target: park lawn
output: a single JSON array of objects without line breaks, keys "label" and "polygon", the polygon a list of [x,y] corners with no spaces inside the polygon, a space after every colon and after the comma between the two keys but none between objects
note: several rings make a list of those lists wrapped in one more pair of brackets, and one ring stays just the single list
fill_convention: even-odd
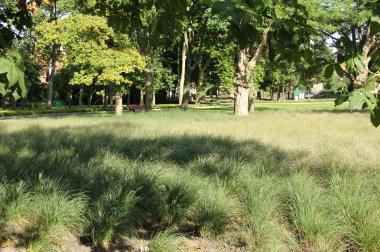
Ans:
[{"label": "park lawn", "polygon": [[[96,105],[90,106],[71,106],[73,107],[64,106],[59,108],[55,107],[50,109],[40,108],[0,108],[0,118],[23,116],[32,116],[56,114],[87,113],[99,113],[112,112],[111,108],[104,109],[102,106]],[[329,110],[349,110],[348,103],[335,107],[334,102],[325,98],[324,100],[293,101],[278,102],[262,101],[257,101],[255,104],[255,109],[260,110],[300,110],[298,111],[307,110],[314,110],[318,111]],[[191,104],[189,107],[190,110],[216,110],[230,112],[233,110],[233,101],[229,99],[222,99],[218,101],[206,102],[200,105]],[[159,104],[154,106],[154,110],[168,110],[179,109],[178,104]],[[126,104],[123,109],[127,110]]]},{"label": "park lawn", "polygon": [[294,110],[284,109],[260,109],[259,104],[253,116],[242,118],[234,117],[228,105],[200,108],[194,107],[185,112],[174,109],[164,109],[147,113],[128,113],[119,118],[109,115],[69,116],[58,118],[21,119],[0,122],[0,246],[24,246],[35,251],[45,251],[61,244],[60,240],[68,234],[78,237],[88,245],[95,247],[127,246],[131,239],[144,239],[152,251],[178,251],[195,249],[194,244],[202,250],[277,251],[380,251],[380,130],[373,128],[366,113],[332,110],[327,108]]}]

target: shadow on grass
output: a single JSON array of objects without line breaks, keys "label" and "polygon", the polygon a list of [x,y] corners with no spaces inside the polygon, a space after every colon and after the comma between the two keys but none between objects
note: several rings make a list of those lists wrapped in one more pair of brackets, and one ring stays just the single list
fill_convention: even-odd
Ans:
[{"label": "shadow on grass", "polygon": [[[19,132],[12,132],[0,131],[0,175],[7,180],[14,182],[32,180],[38,178],[40,174],[63,183],[71,192],[83,192],[88,196],[90,202],[96,201],[108,192],[127,186],[128,190],[135,191],[141,203],[139,208],[143,215],[138,217],[141,227],[155,231],[162,229],[158,223],[163,222],[159,212],[162,205],[157,203],[158,198],[163,196],[156,192],[154,181],[155,177],[140,177],[141,181],[133,182],[127,170],[144,168],[153,170],[157,167],[163,166],[175,172],[181,169],[194,174],[193,180],[199,178],[212,180],[216,178],[223,180],[235,179],[238,183],[241,177],[233,175],[244,170],[244,176],[263,176],[267,175],[283,177],[289,176],[298,169],[304,169],[308,160],[308,153],[284,151],[274,146],[266,145],[254,140],[239,141],[229,137],[212,137],[207,135],[157,136],[145,136],[133,137],[133,133],[139,132],[138,125],[116,122],[105,123],[100,127],[93,126],[83,127],[70,127],[54,129],[45,129],[38,126],[32,126]],[[328,160],[316,169],[322,173],[328,168],[329,164]]]}]

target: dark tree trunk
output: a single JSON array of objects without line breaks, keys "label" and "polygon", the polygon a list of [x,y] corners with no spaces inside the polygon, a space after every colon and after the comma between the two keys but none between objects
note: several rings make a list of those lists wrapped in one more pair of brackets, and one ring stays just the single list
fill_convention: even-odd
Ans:
[{"label": "dark tree trunk", "polygon": [[82,106],[83,104],[83,88],[80,88],[79,95],[79,106]]}]

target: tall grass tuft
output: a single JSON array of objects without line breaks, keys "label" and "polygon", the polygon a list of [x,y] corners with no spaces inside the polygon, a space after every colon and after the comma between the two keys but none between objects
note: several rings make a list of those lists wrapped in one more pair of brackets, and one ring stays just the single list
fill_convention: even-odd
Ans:
[{"label": "tall grass tuft", "polygon": [[178,236],[169,231],[164,231],[157,233],[151,240],[149,244],[149,251],[154,252],[176,252],[181,250],[177,241],[175,240],[179,237]]},{"label": "tall grass tuft", "polygon": [[134,192],[128,191],[121,187],[116,187],[111,189],[103,195],[93,204],[89,219],[90,219],[90,231],[92,240],[94,245],[99,247],[108,248],[112,241],[125,235],[132,234],[136,215],[136,203],[139,201]]},{"label": "tall grass tuft", "polygon": [[[45,178],[41,178],[37,181],[26,185],[24,182],[12,183],[1,187],[6,189],[1,191],[0,196],[2,226],[3,242],[9,242],[15,246],[26,245],[30,251],[42,251],[54,247],[65,234],[70,233],[76,235],[81,234],[86,224],[85,217],[85,212],[87,201],[86,197],[81,194],[69,194],[67,190],[64,190],[58,187],[56,182]],[[44,186],[51,185],[48,187]]]},{"label": "tall grass tuft", "polygon": [[231,201],[227,196],[227,193],[223,189],[219,188],[215,188],[205,183],[202,188],[199,192],[200,194],[196,204],[196,208],[193,217],[194,222],[199,226],[200,232],[203,236],[219,234],[223,233],[235,214],[235,210]]},{"label": "tall grass tuft", "polygon": [[251,243],[255,250],[266,251],[285,251],[294,250],[297,248],[295,239],[284,223],[285,222],[281,212],[281,205],[279,197],[282,192],[282,184],[270,177],[264,176],[265,177],[247,179],[242,183],[245,184],[246,192],[243,196],[243,205],[246,207],[242,217],[247,224],[249,237],[247,239],[248,243]]},{"label": "tall grass tuft", "polygon": [[337,249],[339,246],[333,232],[336,228],[336,224],[331,215],[332,208],[331,201],[324,191],[314,180],[311,176],[304,173],[299,174],[295,174],[289,181],[287,185],[288,198],[287,199],[286,213],[287,214],[295,234],[298,238],[303,248],[307,250],[309,249],[321,251]]},{"label": "tall grass tuft", "polygon": [[367,182],[372,180],[367,178],[356,176],[339,176],[337,175],[332,178],[331,184],[331,188],[333,196],[334,208],[334,215],[339,224],[338,232],[345,245],[345,250],[356,251],[362,250],[367,251],[377,251],[380,247],[380,200],[380,191],[370,183]]}]

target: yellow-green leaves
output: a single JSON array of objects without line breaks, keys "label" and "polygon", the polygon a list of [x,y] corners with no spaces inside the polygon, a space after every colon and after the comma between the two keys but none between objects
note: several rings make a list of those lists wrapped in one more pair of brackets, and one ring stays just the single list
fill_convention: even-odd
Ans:
[{"label": "yellow-green leaves", "polygon": [[36,29],[39,36],[39,48],[47,54],[54,45],[58,45],[61,49],[60,58],[65,68],[69,66],[73,69],[78,69],[71,80],[69,84],[82,85],[102,84],[103,85],[114,84],[118,85],[123,84],[127,84],[130,82],[126,75],[138,69],[143,69],[145,66],[144,59],[137,50],[131,43],[127,36],[114,33],[112,28],[108,26],[107,21],[104,17],[78,14],[58,21],[57,24],[53,23],[43,23]]}]

